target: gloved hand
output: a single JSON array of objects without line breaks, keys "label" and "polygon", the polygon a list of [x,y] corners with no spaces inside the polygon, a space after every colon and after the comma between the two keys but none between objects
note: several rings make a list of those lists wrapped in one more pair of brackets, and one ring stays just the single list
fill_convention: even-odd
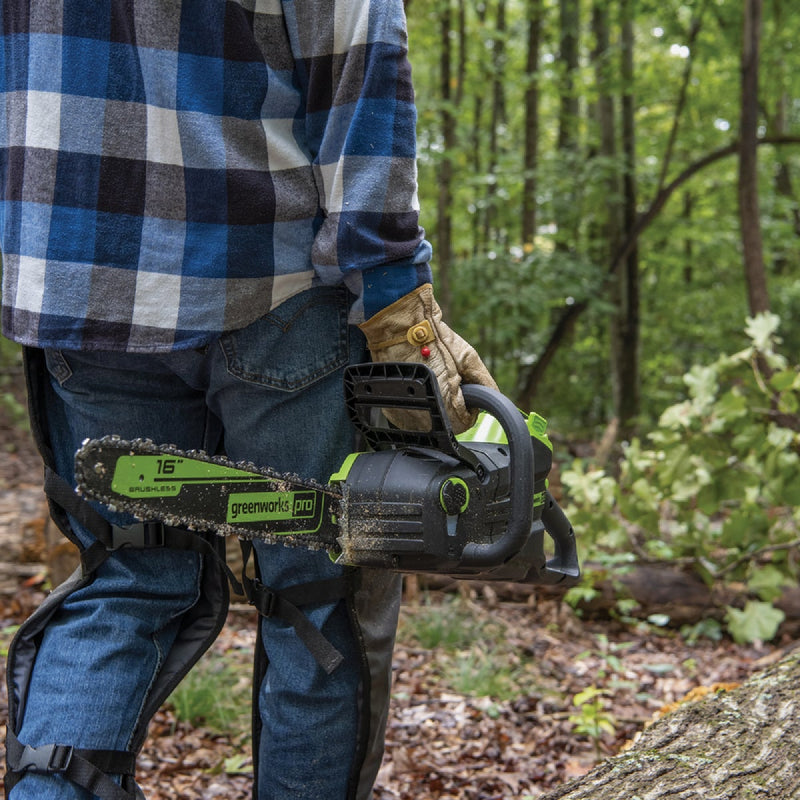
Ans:
[{"label": "gloved hand", "polygon": [[[442,312],[434,298],[431,284],[425,284],[376,314],[359,326],[366,338],[374,362],[413,362],[426,364],[436,376],[447,413],[455,433],[461,433],[473,425],[478,411],[467,410],[460,387],[461,383],[474,383],[497,389],[497,385],[475,350],[442,321]],[[396,425],[407,430],[420,430],[422,412],[393,410],[386,412],[386,416]]]}]

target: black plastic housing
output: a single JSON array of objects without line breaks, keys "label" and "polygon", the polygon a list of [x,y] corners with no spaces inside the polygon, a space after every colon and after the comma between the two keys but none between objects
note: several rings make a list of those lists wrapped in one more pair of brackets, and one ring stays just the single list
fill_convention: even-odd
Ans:
[{"label": "black plastic housing", "polygon": [[[354,456],[342,481],[341,547],[343,563],[386,568],[398,571],[444,573],[455,577],[539,583],[574,583],[580,574],[573,530],[555,501],[545,489],[552,458],[550,450],[528,432],[524,416],[503,394],[482,386],[466,385],[462,387],[467,405],[490,413],[501,424],[508,443],[458,442],[443,407],[437,381],[429,369],[420,363],[361,364],[347,369],[344,394],[351,419],[374,451]],[[399,409],[423,412],[431,421],[426,431],[404,431],[387,424],[381,409]],[[553,541],[554,555],[549,560],[545,553],[545,531]],[[545,502],[534,505],[537,494]]]}]

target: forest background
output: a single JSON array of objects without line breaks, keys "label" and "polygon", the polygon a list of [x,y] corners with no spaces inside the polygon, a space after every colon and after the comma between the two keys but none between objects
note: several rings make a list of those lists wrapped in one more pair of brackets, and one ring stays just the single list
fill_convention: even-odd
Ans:
[{"label": "forest background", "polygon": [[[503,390],[521,407],[549,418],[565,505],[578,534],[586,578],[566,596],[576,607],[592,601],[602,580],[617,580],[637,566],[682,568],[711,586],[734,585],[747,600],[726,606],[720,623],[740,641],[770,640],[785,618],[779,599],[798,585],[800,525],[800,199],[800,52],[793,35],[800,27],[800,7],[786,0],[405,0],[418,109],[420,200],[423,224],[434,246],[437,295],[447,318],[483,355]],[[0,401],[24,424],[24,410],[9,385],[20,378],[18,347],[0,338]],[[615,601],[623,616],[638,604],[622,590]]]},{"label": "forest background", "polygon": [[[478,348],[503,389],[521,407],[545,415],[556,442],[605,441],[596,457],[576,459],[557,448],[570,509],[587,558],[616,569],[643,562],[678,564],[694,570],[708,582],[735,581],[752,591],[752,604],[728,612],[728,624],[742,639],[770,636],[783,618],[771,602],[797,579],[800,308],[800,207],[795,189],[800,176],[800,9],[787,0],[495,0],[407,0],[410,47],[419,110],[421,219],[434,246],[437,295],[452,325]],[[592,595],[591,580],[572,599]]]}]

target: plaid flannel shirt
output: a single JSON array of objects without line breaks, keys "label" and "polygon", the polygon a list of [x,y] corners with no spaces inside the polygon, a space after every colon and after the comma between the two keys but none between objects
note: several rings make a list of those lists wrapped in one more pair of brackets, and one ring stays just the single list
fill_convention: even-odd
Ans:
[{"label": "plaid flannel shirt", "polygon": [[430,248],[418,223],[414,107],[402,0],[3,0],[1,8],[0,99],[0,244],[3,256],[2,326],[5,336],[32,346],[158,352],[203,345],[225,331],[243,327],[291,296],[314,285],[346,283],[356,296],[350,322],[359,322],[430,279]]}]

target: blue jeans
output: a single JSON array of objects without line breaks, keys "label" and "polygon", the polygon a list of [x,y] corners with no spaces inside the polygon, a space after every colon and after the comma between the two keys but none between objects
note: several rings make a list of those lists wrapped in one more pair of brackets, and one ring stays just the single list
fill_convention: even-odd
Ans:
[{"label": "blue jeans", "polygon": [[[342,371],[346,364],[366,359],[361,333],[347,324],[348,296],[340,289],[318,288],[300,294],[245,329],[226,335],[203,351],[183,351],[160,355],[47,351],[48,370],[57,398],[46,411],[58,472],[71,481],[73,454],[84,438],[116,433],[124,438],[145,437],[185,449],[200,448],[325,481],[354,447],[354,432],[347,420],[342,395]],[[116,552],[99,568],[95,580],[68,596],[46,630],[34,667],[18,739],[33,746],[54,742],[85,748],[128,749],[153,680],[174,641],[181,617],[198,602],[201,555],[164,549],[141,551],[127,548]],[[361,686],[360,653],[345,602],[313,607],[307,615],[346,659],[330,676],[321,669],[290,626],[278,619],[260,620],[269,666],[258,695],[263,728],[259,758],[258,798],[344,799],[355,755]],[[255,548],[263,583],[276,588],[340,574],[326,553],[258,543]],[[11,793],[11,800],[88,800],[92,795],[55,775],[26,774]],[[88,530],[75,529],[85,545],[93,540]],[[125,522],[106,511],[113,523]]]}]

